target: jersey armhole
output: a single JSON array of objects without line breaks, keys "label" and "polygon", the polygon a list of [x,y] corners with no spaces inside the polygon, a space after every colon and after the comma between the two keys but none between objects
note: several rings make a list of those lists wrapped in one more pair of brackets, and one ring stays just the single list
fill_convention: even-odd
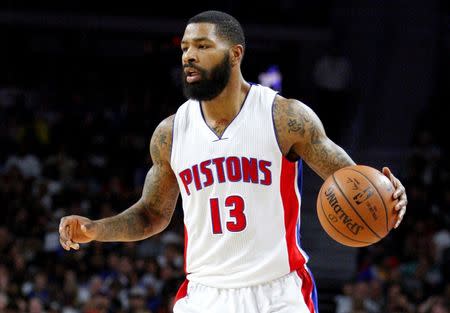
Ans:
[{"label": "jersey armhole", "polygon": [[174,153],[176,142],[176,129],[175,131],[176,124],[176,120],[178,115],[178,111],[177,111],[174,116],[172,124],[172,143],[170,151],[170,155],[169,159],[170,161],[170,165],[173,171],[175,172],[174,165],[173,167],[174,161]]},{"label": "jersey armhole", "polygon": [[276,99],[278,95],[278,91],[276,94],[275,92],[274,98],[272,102],[271,111],[272,124],[273,128],[273,133],[275,138],[276,144],[281,155],[284,157],[284,155],[281,148],[279,139],[278,134],[276,128],[274,116],[274,108]]}]

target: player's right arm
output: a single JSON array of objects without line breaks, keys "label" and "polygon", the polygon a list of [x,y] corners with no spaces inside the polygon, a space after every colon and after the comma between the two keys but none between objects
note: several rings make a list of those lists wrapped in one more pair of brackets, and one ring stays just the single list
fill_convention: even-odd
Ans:
[{"label": "player's right arm", "polygon": [[176,178],[170,166],[170,157],[172,141],[172,133],[174,114],[160,123],[153,134],[150,144],[150,149],[153,165],[147,173],[141,198],[133,205],[118,215],[98,220],[91,220],[85,217],[75,215],[63,217],[59,225],[60,242],[65,250],[79,249],[79,243],[86,243],[94,240],[107,242],[116,241],[124,242],[142,240],[160,232],[166,228],[170,222],[179,194],[179,190]]},{"label": "player's right arm", "polygon": [[322,123],[316,114],[309,107],[297,100],[284,98],[280,96],[277,96],[274,103],[273,112],[274,122],[280,147],[284,156],[290,160],[295,161],[301,158],[324,180],[337,170],[347,166],[356,164],[347,153],[340,147],[327,137]]},{"label": "player's right arm", "polygon": [[[344,167],[356,164],[347,153],[339,146],[327,137],[322,123],[316,114],[308,107],[299,101],[292,99],[287,99],[277,95],[274,103],[273,112],[274,122],[281,151],[286,158],[292,161],[295,161],[301,158],[324,180],[338,170]],[[398,219],[395,227],[398,227],[406,211],[407,199],[405,189],[401,182],[390,172],[389,168],[384,167],[382,171],[391,181],[395,188],[393,195],[394,198],[399,200],[395,208],[398,212]]]}]

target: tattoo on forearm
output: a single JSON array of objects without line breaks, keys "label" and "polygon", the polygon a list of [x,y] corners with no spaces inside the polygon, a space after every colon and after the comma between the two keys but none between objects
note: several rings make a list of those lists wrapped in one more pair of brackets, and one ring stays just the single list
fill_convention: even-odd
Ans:
[{"label": "tattoo on forearm", "polygon": [[351,159],[344,150],[336,145],[328,139],[320,139],[315,135],[317,131],[314,128],[310,130],[312,135],[310,143],[306,144],[304,151],[305,151],[305,159],[317,169],[325,178],[337,170],[343,167],[354,164]]},{"label": "tattoo on forearm", "polygon": [[116,216],[104,219],[99,221],[99,231],[97,240],[102,241],[132,241],[142,239],[146,237],[147,230],[151,227],[151,222],[142,210],[141,210],[136,207],[133,207]]},{"label": "tattoo on forearm", "polygon": [[[176,180],[174,177],[169,177],[163,173],[157,167],[152,167],[147,174],[143,190],[142,199],[144,199],[143,204],[145,211],[151,213],[153,219],[154,218],[166,220],[171,218],[173,208],[178,196],[178,190]],[[158,207],[158,211],[154,209]]]}]

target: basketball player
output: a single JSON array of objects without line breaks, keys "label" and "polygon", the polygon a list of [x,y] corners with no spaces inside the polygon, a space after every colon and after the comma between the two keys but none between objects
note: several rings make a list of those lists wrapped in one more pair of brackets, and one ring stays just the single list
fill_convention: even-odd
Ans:
[{"label": "basketball player", "polygon": [[[147,174],[141,198],[132,206],[116,216],[95,221],[81,216],[63,217],[60,224],[60,243],[66,250],[79,249],[79,244],[93,241],[135,241],[147,238],[164,230],[170,221],[180,192],[183,200],[186,250],[185,262],[187,278],[178,291],[174,308],[175,313],[226,312],[318,312],[316,291],[312,276],[306,265],[307,257],[300,247],[299,237],[300,207],[301,199],[299,190],[303,159],[323,180],[340,168],[355,164],[345,151],[327,137],[321,122],[314,112],[300,101],[284,98],[269,88],[248,83],[243,77],[240,66],[244,56],[245,42],[243,31],[238,21],[230,15],[215,10],[198,14],[189,20],[181,42],[184,92],[188,99],[175,114],[162,121],[151,138],[150,149],[153,165]],[[404,188],[386,167],[382,172],[390,178],[396,188],[393,197],[399,199],[397,227],[405,213],[407,200]]]}]

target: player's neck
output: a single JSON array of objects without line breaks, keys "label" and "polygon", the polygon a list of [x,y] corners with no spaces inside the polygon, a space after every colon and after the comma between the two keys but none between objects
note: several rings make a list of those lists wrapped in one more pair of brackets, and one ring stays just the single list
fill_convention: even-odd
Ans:
[{"label": "player's neck", "polygon": [[248,93],[250,88],[250,84],[244,80],[240,74],[235,80],[231,77],[228,84],[219,96],[209,101],[202,101],[202,108],[205,118],[212,121],[223,120],[231,122],[239,112]]}]

